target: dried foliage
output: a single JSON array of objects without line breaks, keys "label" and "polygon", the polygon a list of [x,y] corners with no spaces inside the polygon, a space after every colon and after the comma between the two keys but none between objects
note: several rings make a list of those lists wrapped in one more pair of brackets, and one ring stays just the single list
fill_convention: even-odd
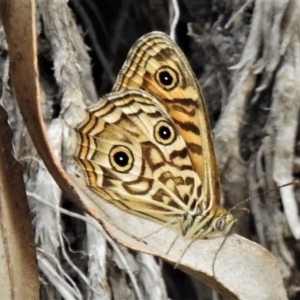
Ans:
[{"label": "dried foliage", "polygon": [[[164,1],[160,0],[148,1],[115,0],[111,1],[71,0],[68,7],[64,1],[48,1],[38,0],[37,5],[37,19],[40,79],[44,96],[43,111],[53,149],[60,158],[65,154],[60,141],[65,138],[61,123],[69,116],[65,113],[70,103],[74,100],[88,105],[110,89],[132,43],[144,33],[155,30],[171,33],[188,57],[206,96],[211,123],[214,128],[215,146],[218,158],[224,196],[224,205],[230,207],[252,196],[293,180],[299,175],[298,121],[300,78],[300,34],[300,2],[291,0],[265,1],[261,0],[211,1],[182,0]],[[41,273],[42,299],[168,299],[222,299],[218,295],[194,279],[164,263],[161,270],[159,261],[151,256],[131,251],[119,245],[108,236],[98,223],[83,214],[64,197],[39,159],[12,100],[14,91],[5,88],[8,84],[4,38],[1,34],[1,60],[2,100],[9,115],[14,134],[16,150],[26,169],[25,179],[34,220],[38,262]],[[299,295],[299,253],[300,223],[298,213],[297,187],[292,186],[251,199],[245,206],[250,207],[251,213],[239,212],[239,224],[238,233],[261,244],[273,253],[279,262],[282,276],[289,299],[297,299]]]}]

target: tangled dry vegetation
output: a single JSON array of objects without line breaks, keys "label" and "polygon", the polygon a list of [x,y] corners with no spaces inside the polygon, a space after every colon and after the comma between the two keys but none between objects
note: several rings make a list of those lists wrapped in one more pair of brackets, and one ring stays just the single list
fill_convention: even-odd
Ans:
[{"label": "tangled dry vegetation", "polygon": [[[85,1],[73,0],[67,5],[65,1],[49,1],[37,0],[36,5],[36,35],[38,39],[39,78],[42,92],[41,105],[49,139],[56,155],[61,158],[65,167],[68,162],[65,156],[63,122],[70,117],[68,110],[70,103],[77,101],[86,105],[96,102],[99,96],[109,91],[132,43],[143,33],[158,30],[171,33],[187,55],[206,96],[212,125],[222,184],[224,206],[232,207],[249,197],[295,180],[299,175],[299,152],[298,117],[300,93],[300,2],[292,0],[243,0],[227,2],[186,0],[176,1],[110,1],[104,4],[97,1]],[[24,164],[24,176],[31,214],[33,218],[35,251],[30,253],[31,259],[28,268],[36,269],[33,256],[37,256],[40,273],[39,284],[36,274],[27,278],[33,291],[40,285],[41,299],[165,299],[222,299],[216,293],[186,274],[169,266],[150,255],[132,251],[113,240],[97,222],[71,203],[56,184],[38,156],[14,101],[15,96],[10,77],[5,33],[1,31],[0,41],[1,52],[2,104],[7,113],[13,133],[15,156]],[[265,247],[276,257],[287,294],[279,286],[281,299],[296,299],[299,294],[299,251],[300,225],[298,209],[298,185],[286,187],[254,198],[242,206],[250,208],[250,213],[238,211],[239,221],[237,233]],[[205,274],[201,279],[221,292],[243,299],[264,298],[239,291]],[[238,257],[236,242],[244,244],[243,240],[232,240],[224,251],[222,271],[230,273],[230,258],[226,261],[227,254]],[[13,176],[4,172],[6,164],[2,164],[2,179],[0,187],[13,199],[19,198],[13,194],[14,188],[7,179]],[[9,138],[3,135],[9,129],[5,120],[5,112],[1,110],[1,145],[7,145]],[[243,265],[247,268],[257,254],[246,251]],[[262,265],[254,270],[253,276],[259,278],[263,268],[269,268]],[[22,214],[18,217],[29,228],[28,218]],[[261,282],[262,289],[268,300],[268,286]],[[24,250],[29,243],[26,239],[17,247]],[[8,144],[7,152],[13,151]]]}]

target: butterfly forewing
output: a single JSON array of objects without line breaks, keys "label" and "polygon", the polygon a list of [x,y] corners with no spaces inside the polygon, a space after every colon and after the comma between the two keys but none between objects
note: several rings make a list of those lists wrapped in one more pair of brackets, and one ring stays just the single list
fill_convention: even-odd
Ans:
[{"label": "butterfly forewing", "polygon": [[182,52],[176,44],[166,35],[160,32],[152,32],[141,37],[131,49],[114,86],[113,91],[123,91],[135,89],[142,89],[148,91],[158,99],[166,108],[176,127],[186,142],[188,151],[195,169],[199,176],[203,184],[203,194],[202,205],[209,209],[214,205],[218,205],[220,197],[219,177],[217,168],[216,159],[213,147],[211,133],[203,96],[193,72],[187,60]]}]

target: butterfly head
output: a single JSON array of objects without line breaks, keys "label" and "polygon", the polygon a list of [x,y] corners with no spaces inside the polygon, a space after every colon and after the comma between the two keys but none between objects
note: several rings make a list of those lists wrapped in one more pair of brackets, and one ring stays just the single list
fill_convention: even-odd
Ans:
[{"label": "butterfly head", "polygon": [[186,235],[187,235],[194,239],[213,239],[219,237],[223,237],[233,232],[235,226],[237,222],[237,220],[230,212],[219,206],[215,206],[205,215],[202,214],[195,217],[193,221],[193,225],[187,231]]},{"label": "butterfly head", "polygon": [[225,236],[233,232],[234,229],[237,223],[237,219],[228,211],[226,211],[222,208],[219,209],[221,213],[212,220],[210,231],[207,234],[206,238],[209,239]]}]

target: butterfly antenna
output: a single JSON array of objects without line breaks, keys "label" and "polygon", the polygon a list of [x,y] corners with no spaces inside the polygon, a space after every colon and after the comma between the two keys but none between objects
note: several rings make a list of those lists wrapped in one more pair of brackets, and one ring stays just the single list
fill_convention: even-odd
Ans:
[{"label": "butterfly antenna", "polygon": [[269,190],[263,192],[250,197],[243,201],[235,205],[230,209],[229,208],[229,212],[236,209],[241,205],[247,202],[252,200],[253,199],[258,197],[269,193],[273,191],[275,191],[287,186],[299,184],[299,180],[296,180],[282,185],[281,185]]}]

